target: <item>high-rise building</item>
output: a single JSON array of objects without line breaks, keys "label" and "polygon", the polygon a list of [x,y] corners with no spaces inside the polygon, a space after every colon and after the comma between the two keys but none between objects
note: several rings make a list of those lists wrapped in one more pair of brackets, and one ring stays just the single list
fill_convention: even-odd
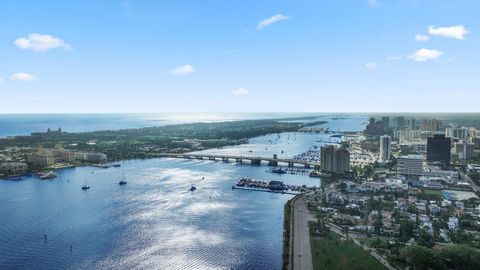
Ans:
[{"label": "high-rise building", "polygon": [[383,161],[387,161],[390,160],[391,152],[391,137],[387,135],[382,135],[384,136],[380,136],[380,154],[379,158]]},{"label": "high-rise building", "polygon": [[475,137],[471,139],[473,144],[475,145],[475,148],[480,148],[480,137]]},{"label": "high-rise building", "polygon": [[390,118],[388,117],[384,117],[386,116],[382,117],[382,121],[385,134],[386,133],[388,133],[390,129]]},{"label": "high-rise building", "polygon": [[405,117],[403,116],[398,116],[393,118],[393,127],[399,130],[403,130],[405,127]]},{"label": "high-rise building", "polygon": [[456,128],[452,127],[447,127],[446,130],[446,136],[452,138],[452,139],[467,140],[469,136],[469,129],[465,127]]},{"label": "high-rise building", "polygon": [[322,170],[329,172],[335,173],[342,174],[349,171],[350,155],[349,151],[344,147],[337,149],[333,146],[329,146],[321,147],[321,157],[320,161]]},{"label": "high-rise building", "polygon": [[419,155],[408,155],[406,156],[401,156],[397,158],[397,171],[399,174],[410,175],[422,175],[424,171],[423,170],[423,156]]},{"label": "high-rise building", "polygon": [[408,129],[413,130],[417,129],[417,127],[416,120],[413,118],[409,119],[408,118],[407,125]]},{"label": "high-rise building", "polygon": [[422,123],[421,129],[424,131],[440,131],[442,127],[442,120],[432,119],[430,120],[423,120]]},{"label": "high-rise building", "polygon": [[440,162],[446,167],[450,167],[451,151],[451,137],[446,137],[442,134],[436,134],[432,137],[427,137],[427,160],[434,162]]},{"label": "high-rise building", "polygon": [[459,158],[462,159],[469,159],[473,157],[474,156],[474,152],[475,144],[466,142],[465,141],[463,142],[458,142],[454,144],[454,150],[457,155],[458,153]]}]

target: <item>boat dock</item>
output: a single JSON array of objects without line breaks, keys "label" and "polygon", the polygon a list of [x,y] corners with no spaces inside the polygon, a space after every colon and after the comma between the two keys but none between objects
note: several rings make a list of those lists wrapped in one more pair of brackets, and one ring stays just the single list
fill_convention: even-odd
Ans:
[{"label": "boat dock", "polygon": [[274,168],[269,168],[264,171],[269,173],[284,174],[288,174],[303,175],[307,175],[310,173],[310,169],[294,168],[290,167],[286,168],[276,167]]},{"label": "boat dock", "polygon": [[237,189],[255,191],[267,192],[296,195],[312,191],[316,191],[321,188],[315,187],[308,187],[305,185],[300,186],[294,185],[288,185],[280,181],[271,181],[267,182],[267,181],[251,179],[247,178],[240,178],[238,182],[233,186],[232,185],[232,190]]}]

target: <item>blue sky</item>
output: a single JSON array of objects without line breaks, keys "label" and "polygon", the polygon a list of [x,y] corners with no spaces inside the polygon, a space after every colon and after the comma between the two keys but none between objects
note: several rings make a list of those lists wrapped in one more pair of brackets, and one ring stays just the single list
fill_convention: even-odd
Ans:
[{"label": "blue sky", "polygon": [[431,111],[436,112],[479,111],[480,89],[480,28],[480,1],[364,0],[313,1],[267,0],[224,1],[220,0],[131,1],[26,1],[18,0],[0,2],[0,113],[127,112],[334,112]]}]

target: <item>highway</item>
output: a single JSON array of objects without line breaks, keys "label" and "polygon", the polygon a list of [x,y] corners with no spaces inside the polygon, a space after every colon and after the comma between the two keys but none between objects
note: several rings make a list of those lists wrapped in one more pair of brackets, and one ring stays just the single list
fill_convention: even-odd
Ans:
[{"label": "highway", "polygon": [[302,197],[294,201],[293,206],[293,218],[294,216],[293,225],[293,270],[309,270],[313,269],[310,241],[308,225],[308,221],[312,219],[309,213],[305,202],[303,197]]}]

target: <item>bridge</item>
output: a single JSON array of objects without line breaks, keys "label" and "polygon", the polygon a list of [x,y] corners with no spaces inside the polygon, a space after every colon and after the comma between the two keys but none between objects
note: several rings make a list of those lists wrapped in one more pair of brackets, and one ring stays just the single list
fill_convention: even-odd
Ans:
[{"label": "bridge", "polygon": [[306,168],[319,168],[319,163],[300,160],[288,159],[276,158],[275,156],[271,158],[263,157],[254,157],[231,155],[208,154],[178,153],[163,153],[158,155],[158,157],[178,158],[185,159],[191,159],[219,161],[228,162],[233,161],[242,164],[246,161],[247,165],[249,163],[252,165],[262,165],[262,162],[270,166],[278,166],[281,162],[289,167],[299,166],[298,165],[302,166]]}]

